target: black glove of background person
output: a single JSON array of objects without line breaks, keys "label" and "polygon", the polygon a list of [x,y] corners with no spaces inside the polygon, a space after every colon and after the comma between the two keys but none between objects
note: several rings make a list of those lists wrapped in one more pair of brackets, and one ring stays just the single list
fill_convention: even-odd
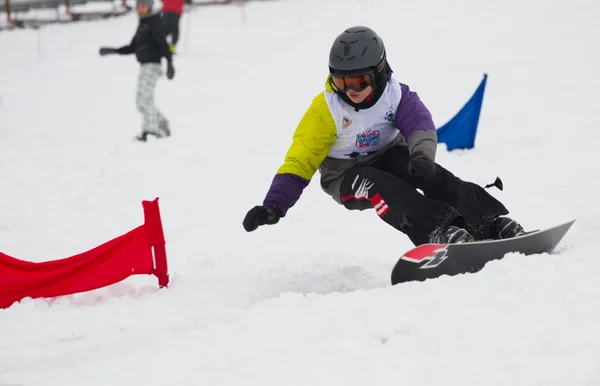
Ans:
[{"label": "black glove of background person", "polygon": [[111,54],[115,54],[117,53],[117,49],[115,48],[105,47],[101,47],[99,51],[99,53],[102,57],[103,56]]},{"label": "black glove of background person", "polygon": [[409,159],[408,166],[408,170],[411,175],[419,177],[425,180],[430,180],[435,176],[436,170],[436,166],[434,162],[428,157],[424,153],[416,152],[411,154]]},{"label": "black glove of background person", "polygon": [[266,225],[272,225],[278,223],[281,216],[281,212],[280,209],[272,206],[266,206],[256,206],[249,210],[245,217],[243,221],[243,225],[246,231],[249,232],[256,230],[259,226]]},{"label": "black glove of background person", "polygon": [[172,62],[169,61],[167,65],[167,77],[169,80],[173,79],[173,78],[175,74],[175,70],[173,66]]}]

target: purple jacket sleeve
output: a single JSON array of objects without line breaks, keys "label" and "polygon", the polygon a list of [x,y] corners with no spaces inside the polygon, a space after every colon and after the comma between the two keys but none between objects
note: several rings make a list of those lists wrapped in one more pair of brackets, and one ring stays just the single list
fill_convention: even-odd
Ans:
[{"label": "purple jacket sleeve", "polygon": [[436,129],[431,114],[420,99],[416,92],[411,91],[408,85],[400,83],[402,93],[402,97],[397,109],[395,117],[395,125],[399,130],[405,139],[408,140],[413,133],[418,130],[431,131],[435,131]]},{"label": "purple jacket sleeve", "polygon": [[282,174],[276,174],[273,180],[269,190],[262,204],[277,207],[281,210],[283,216],[285,216],[286,212],[296,203],[303,191],[309,183],[309,181],[293,174],[286,173]]}]

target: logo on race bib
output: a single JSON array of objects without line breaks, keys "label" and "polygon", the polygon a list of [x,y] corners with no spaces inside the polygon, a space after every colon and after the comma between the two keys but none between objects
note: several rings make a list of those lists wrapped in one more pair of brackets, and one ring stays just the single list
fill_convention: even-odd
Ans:
[{"label": "logo on race bib", "polygon": [[356,147],[361,148],[376,146],[380,143],[380,130],[375,130],[368,129],[362,133],[358,134],[356,140]]},{"label": "logo on race bib", "polygon": [[344,115],[342,122],[342,128],[347,128],[352,122],[353,121],[349,118],[345,116]]}]

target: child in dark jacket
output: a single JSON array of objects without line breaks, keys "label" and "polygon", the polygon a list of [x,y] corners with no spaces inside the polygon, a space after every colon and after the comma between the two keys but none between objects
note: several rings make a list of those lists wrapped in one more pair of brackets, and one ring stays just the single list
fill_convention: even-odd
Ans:
[{"label": "child in dark jacket", "polygon": [[172,55],[165,37],[165,32],[160,10],[153,10],[153,0],[137,0],[136,7],[139,17],[139,23],[133,38],[129,44],[118,48],[102,47],[99,52],[101,56],[114,54],[127,55],[135,53],[137,61],[141,64],[138,80],[136,99],[137,110],[142,114],[143,121],[141,134],[135,138],[142,141],[146,141],[148,135],[153,135],[159,138],[169,136],[170,130],[168,121],[156,107],[154,103],[154,92],[159,77],[163,74],[161,63],[163,57],[167,58],[167,70],[166,74],[168,79],[173,79],[175,72],[172,61]]}]

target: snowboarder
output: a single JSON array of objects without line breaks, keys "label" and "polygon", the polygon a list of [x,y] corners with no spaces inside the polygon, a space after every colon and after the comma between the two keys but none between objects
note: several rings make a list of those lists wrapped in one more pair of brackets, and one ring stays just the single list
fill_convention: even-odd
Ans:
[{"label": "snowboarder", "polygon": [[437,143],[436,129],[430,113],[417,94],[406,85],[393,78],[382,39],[370,28],[359,26],[347,29],[336,38],[330,50],[329,71],[324,90],[315,97],[297,126],[283,164],[277,171],[262,204],[250,209],[243,220],[244,229],[250,233],[260,226],[276,224],[296,202],[316,171],[320,171],[321,188],[339,204],[350,210],[373,209],[383,221],[407,235],[415,246],[427,243],[457,243],[490,238],[494,239],[511,238],[524,232],[522,226],[507,216],[509,210],[483,188],[473,183],[462,180],[435,162]]},{"label": "snowboarder", "polygon": [[164,0],[162,10],[163,18],[165,26],[166,34],[167,38],[170,38],[170,51],[174,56],[176,52],[176,46],[178,42],[179,38],[179,29],[180,21],[183,11],[183,0]]},{"label": "snowboarder", "polygon": [[167,70],[166,75],[169,80],[173,79],[175,72],[169,47],[165,37],[164,25],[161,17],[160,10],[153,9],[154,4],[153,0],[137,0],[136,7],[139,17],[139,23],[134,36],[129,44],[119,48],[103,47],[98,50],[101,56],[114,54],[127,55],[135,53],[137,60],[141,66],[138,79],[136,101],[137,109],[143,116],[142,133],[136,138],[144,142],[149,134],[160,138],[170,136],[171,132],[168,121],[156,107],[154,103],[154,93],[158,79],[163,74],[161,62],[163,56],[167,59]]}]

